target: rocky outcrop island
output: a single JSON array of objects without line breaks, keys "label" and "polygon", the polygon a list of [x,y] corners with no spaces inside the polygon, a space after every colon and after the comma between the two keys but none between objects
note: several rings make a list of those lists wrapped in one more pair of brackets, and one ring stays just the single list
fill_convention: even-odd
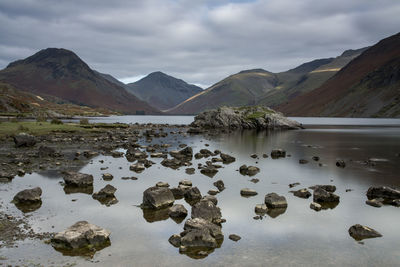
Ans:
[{"label": "rocky outcrop island", "polygon": [[301,129],[302,125],[299,123],[286,117],[281,113],[275,111],[267,107],[259,106],[246,106],[242,107],[221,107],[216,109],[205,111],[197,115],[194,120],[190,125],[192,127],[191,131],[196,133],[196,129],[257,129],[261,130],[270,129],[282,130],[297,129]]}]

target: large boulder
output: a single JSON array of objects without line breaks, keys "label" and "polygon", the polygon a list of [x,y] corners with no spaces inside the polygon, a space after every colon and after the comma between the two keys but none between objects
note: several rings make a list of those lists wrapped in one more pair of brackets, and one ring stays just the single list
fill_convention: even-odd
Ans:
[{"label": "large boulder", "polygon": [[107,230],[95,225],[91,224],[86,221],[79,221],[65,230],[56,234],[51,240],[51,243],[54,248],[62,250],[76,250],[89,248],[100,249],[110,245],[110,232]]},{"label": "large boulder", "polygon": [[153,209],[161,209],[169,206],[173,204],[175,200],[174,196],[172,192],[169,188],[165,187],[159,187],[155,186],[147,189],[143,192],[143,207]]},{"label": "large boulder", "polygon": [[270,193],[265,196],[265,204],[266,204],[268,208],[274,208],[272,209],[279,208],[285,208],[287,207],[287,203],[286,198],[275,193]]},{"label": "large boulder", "polygon": [[285,117],[280,113],[266,107],[258,106],[250,106],[248,107],[221,107],[217,109],[202,112],[195,117],[194,122],[190,123],[190,127],[213,129],[223,129],[221,128],[230,129],[297,129],[301,128],[301,124]]},{"label": "large boulder", "polygon": [[350,235],[351,236],[356,240],[358,241],[364,239],[371,238],[382,237],[382,235],[380,233],[373,229],[366,226],[360,225],[361,224],[358,224],[351,226],[348,231]]},{"label": "large boulder", "polygon": [[91,175],[78,172],[74,172],[70,171],[71,172],[65,172],[63,178],[65,182],[66,185],[80,187],[86,187],[93,186],[93,176]]},{"label": "large boulder", "polygon": [[25,204],[32,204],[37,202],[41,202],[41,199],[42,191],[40,187],[36,187],[32,189],[26,189],[19,192],[14,196],[13,201],[14,203]]},{"label": "large boulder", "polygon": [[370,187],[367,192],[367,197],[370,199],[378,198],[382,198],[386,200],[389,200],[400,199],[400,190],[391,187],[385,186],[379,186],[377,187]]},{"label": "large boulder", "polygon": [[35,145],[36,143],[36,138],[33,136],[26,133],[19,133],[13,137],[14,142],[16,147],[31,147]]},{"label": "large boulder", "polygon": [[202,199],[192,207],[191,217],[194,218],[201,218],[208,221],[213,222],[219,222],[221,219],[222,215],[219,207],[218,207],[211,201],[207,199]]}]

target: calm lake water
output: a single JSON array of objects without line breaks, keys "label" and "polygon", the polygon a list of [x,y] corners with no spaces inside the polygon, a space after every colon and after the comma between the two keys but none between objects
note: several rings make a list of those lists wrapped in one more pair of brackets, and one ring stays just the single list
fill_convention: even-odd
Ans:
[{"label": "calm lake water", "polygon": [[[107,156],[99,156],[79,171],[94,175],[94,192],[109,183],[117,188],[116,196],[119,202],[109,207],[102,205],[87,194],[66,194],[59,183],[63,179],[59,176],[34,174],[15,178],[12,183],[0,184],[1,198],[8,213],[18,216],[22,214],[9,200],[19,191],[29,187],[40,186],[43,190],[41,208],[31,213],[28,219],[36,231],[61,231],[79,220],[86,220],[111,231],[111,246],[96,253],[93,259],[64,256],[42,241],[25,241],[18,244],[18,248],[0,249],[0,256],[8,259],[4,264],[19,265],[22,258],[24,264],[35,263],[58,266],[73,262],[80,266],[273,266],[398,266],[400,258],[400,232],[398,226],[400,219],[400,209],[392,206],[375,208],[365,204],[367,189],[373,185],[400,186],[400,157],[395,155],[400,152],[400,127],[337,127],[321,125],[302,130],[267,132],[246,131],[220,135],[208,140],[201,136],[182,137],[175,135],[153,140],[153,143],[170,143],[175,150],[180,143],[188,144],[197,152],[203,148],[212,150],[218,149],[236,157],[236,162],[225,166],[212,178],[202,175],[197,169],[194,175],[185,174],[185,168],[174,170],[161,166],[161,159],[152,159],[156,163],[139,175],[129,170],[130,163],[124,158],[114,158]],[[221,227],[225,237],[223,244],[206,258],[197,260],[181,254],[168,241],[169,236],[182,232],[184,221],[179,223],[162,216],[153,221],[136,206],[141,203],[143,191],[159,181],[166,181],[174,188],[181,179],[190,179],[204,196],[209,189],[214,189],[213,182],[220,179],[224,181],[226,189],[217,196],[223,217],[228,221]],[[291,195],[288,184],[296,182],[302,183],[294,190],[318,184],[333,184],[337,186],[336,194],[340,195],[340,204],[334,208],[316,212],[308,207],[313,199],[302,199]],[[265,194],[275,192],[285,196],[288,202],[288,210],[276,217],[267,215],[261,220],[253,220],[255,204],[263,203]],[[116,118],[121,122],[140,122],[187,124],[193,119],[189,116],[128,116]],[[371,227],[383,234],[382,238],[368,239],[360,243],[352,239],[347,232],[349,227],[358,223]],[[291,157],[275,160],[261,157],[263,153],[269,154],[273,148],[284,148]],[[260,173],[252,177],[241,175],[237,170],[242,164],[255,165],[261,169]],[[240,190],[247,187],[258,191],[258,196],[246,198],[240,196]],[[113,174],[115,178],[109,182],[101,180],[101,175],[106,172]],[[344,159],[348,164],[344,169],[334,166],[337,159]],[[239,242],[229,241],[228,236],[234,233],[243,237]],[[377,166],[369,167],[361,163],[371,157]],[[138,181],[120,179],[124,176],[137,176]],[[193,160],[193,168],[199,163],[204,163],[207,159]],[[309,164],[298,164],[299,159],[309,159]],[[337,124],[337,119],[322,119],[326,122]],[[183,200],[177,200],[182,204],[190,211],[190,206]],[[255,152],[261,158],[255,160],[249,156]],[[388,121],[373,120],[375,125],[380,123],[386,125]],[[257,184],[250,182],[251,177],[261,179]],[[319,163],[312,160],[312,156],[320,156]],[[107,171],[101,171],[100,167],[108,167]],[[110,120],[114,117],[98,119]]]}]

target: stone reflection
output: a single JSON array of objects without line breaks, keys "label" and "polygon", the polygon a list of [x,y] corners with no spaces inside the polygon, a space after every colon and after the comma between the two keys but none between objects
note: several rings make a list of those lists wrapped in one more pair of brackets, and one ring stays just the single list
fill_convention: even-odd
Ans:
[{"label": "stone reflection", "polygon": [[142,208],[143,213],[143,217],[147,222],[151,223],[159,221],[167,220],[169,217],[169,207],[166,208],[160,209],[158,209]]},{"label": "stone reflection", "polygon": [[39,202],[27,203],[15,203],[15,205],[18,209],[24,213],[27,213],[32,212],[39,209],[42,205],[42,201],[37,201]]}]

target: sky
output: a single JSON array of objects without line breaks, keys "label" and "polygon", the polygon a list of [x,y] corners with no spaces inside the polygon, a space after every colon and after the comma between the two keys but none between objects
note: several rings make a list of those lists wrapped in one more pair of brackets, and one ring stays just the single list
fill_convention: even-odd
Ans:
[{"label": "sky", "polygon": [[0,0],[0,69],[5,68],[10,62],[27,57],[45,48],[56,47],[72,50],[95,70],[112,75],[124,82],[132,82],[141,78],[154,71],[160,71],[205,88],[230,75],[246,69],[261,68],[274,72],[285,71],[313,59],[339,56],[344,50],[359,48],[372,45],[382,39],[400,31],[400,0],[394,0],[245,0],[148,0],[144,1],[124,0]]}]

